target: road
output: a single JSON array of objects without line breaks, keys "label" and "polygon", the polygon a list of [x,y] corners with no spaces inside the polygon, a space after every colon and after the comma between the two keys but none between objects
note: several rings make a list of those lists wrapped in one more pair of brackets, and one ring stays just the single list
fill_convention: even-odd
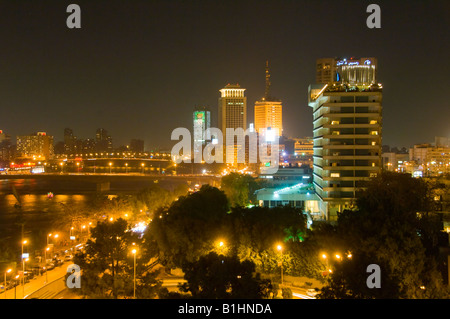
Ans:
[{"label": "road", "polygon": [[[13,299],[23,299],[25,295],[25,298],[52,299],[77,299],[81,297],[79,296],[69,289],[64,289],[65,284],[62,279],[59,284],[55,284],[57,280],[65,276],[67,272],[67,268],[72,262],[66,262],[52,270],[48,271],[48,286],[46,283],[46,277],[45,272],[43,275],[34,277],[30,282],[26,283],[24,289],[25,294],[23,296],[22,284],[6,291],[6,295],[3,293],[0,294],[0,298]],[[166,275],[162,278],[160,278],[163,282],[162,286],[173,292],[178,292],[178,284],[187,282],[183,277]],[[292,290],[293,295],[293,299],[317,299],[306,294],[307,289],[290,286],[286,286]]]},{"label": "road", "polygon": [[[23,299],[34,292],[38,290],[46,285],[46,276],[44,272],[41,276],[36,276],[23,286],[21,284],[13,288],[6,291],[6,296],[4,292],[0,294],[1,299],[18,299]],[[49,271],[48,272],[48,284],[66,275],[68,265],[72,262],[66,262],[59,266]]]}]

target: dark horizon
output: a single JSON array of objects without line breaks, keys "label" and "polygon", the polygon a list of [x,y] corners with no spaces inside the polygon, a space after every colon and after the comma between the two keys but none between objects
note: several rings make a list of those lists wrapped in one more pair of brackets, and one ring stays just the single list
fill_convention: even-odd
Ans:
[{"label": "dark horizon", "polygon": [[383,85],[383,144],[401,148],[434,141],[435,136],[450,136],[450,110],[442,101],[449,83],[448,36],[450,3],[446,1],[375,1],[381,8],[381,29],[367,29],[366,22],[368,1],[232,1],[225,3],[213,1],[100,1],[75,1],[81,8],[81,29],[68,29],[66,25],[68,1],[16,1],[0,4],[0,37],[4,46],[0,57],[1,129],[15,140],[16,136],[42,131],[54,136],[55,143],[62,140],[64,128],[70,127],[78,138],[94,138],[96,129],[103,128],[113,137],[114,147],[126,144],[133,138],[145,140],[145,148],[160,147],[169,150],[177,142],[169,140],[172,130],[178,127],[192,128],[192,111],[195,105],[210,106],[213,127],[217,125],[217,105],[220,89],[229,83],[237,83],[246,88],[248,123],[252,123],[254,102],[264,96],[265,60],[269,59],[271,74],[271,94],[283,101],[283,126],[287,137],[312,137],[312,112],[307,103],[308,85],[315,83],[315,60],[322,57],[376,57],[378,61],[378,79]]}]

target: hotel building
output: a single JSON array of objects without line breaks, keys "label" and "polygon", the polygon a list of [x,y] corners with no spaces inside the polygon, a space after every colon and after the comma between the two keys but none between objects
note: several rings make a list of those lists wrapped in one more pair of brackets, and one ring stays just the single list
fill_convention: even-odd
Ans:
[{"label": "hotel building", "polygon": [[[315,193],[320,199],[319,206],[323,219],[336,222],[338,212],[352,208],[355,202],[356,194],[358,190],[364,187],[364,183],[381,172],[382,162],[381,154],[382,140],[382,85],[376,82],[375,66],[371,67],[373,59],[349,60],[358,63],[352,64],[347,68],[349,62],[345,59],[330,59],[330,70],[335,73],[336,78],[326,79],[325,75],[317,78],[331,82],[312,85],[309,88],[309,105],[313,111],[313,139],[314,143],[313,172],[313,182]],[[316,65],[323,63],[321,58]]]},{"label": "hotel building", "polygon": [[[227,138],[232,138],[231,136],[227,136],[226,128],[233,129],[243,128],[242,129],[244,133],[247,128],[247,99],[244,94],[246,88],[241,88],[239,84],[229,84],[220,90],[219,89],[221,95],[218,102],[218,127],[222,132],[224,146],[227,142]],[[224,148],[224,157],[234,151],[234,164],[237,164],[237,155],[239,148],[243,146],[236,143],[240,138],[244,139],[246,137],[242,134],[236,132],[235,136],[238,137],[234,139],[233,143],[229,143],[228,149]]]}]

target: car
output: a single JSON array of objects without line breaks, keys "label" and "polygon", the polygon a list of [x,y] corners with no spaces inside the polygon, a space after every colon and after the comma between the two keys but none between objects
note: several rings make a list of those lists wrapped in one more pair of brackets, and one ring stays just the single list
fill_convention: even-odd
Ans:
[{"label": "car", "polygon": [[46,268],[47,270],[51,270],[55,268],[55,265],[52,261],[51,263],[47,263]]},{"label": "car", "polygon": [[307,289],[306,294],[311,297],[315,297],[319,292],[319,289],[317,288],[309,288],[311,289]]},{"label": "car", "polygon": [[71,261],[73,258],[73,256],[71,255],[67,255],[64,257],[64,261]]},{"label": "car", "polygon": [[51,262],[56,266],[54,267],[57,267],[63,264],[63,263],[62,259],[58,258],[53,258]]}]

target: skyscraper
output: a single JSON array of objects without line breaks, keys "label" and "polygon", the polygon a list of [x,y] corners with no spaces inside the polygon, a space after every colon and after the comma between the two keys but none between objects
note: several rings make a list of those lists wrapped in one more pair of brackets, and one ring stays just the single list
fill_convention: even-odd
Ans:
[{"label": "skyscraper", "polygon": [[[231,140],[232,136],[227,136],[227,132],[226,129],[236,129],[241,128],[244,132],[247,128],[247,99],[244,95],[245,89],[241,88],[239,84],[229,84],[220,90],[221,95],[219,99],[218,116],[218,125],[220,130],[222,131],[224,144],[227,144],[227,138]],[[234,140],[234,146],[229,145],[225,150],[225,154],[233,154],[230,152],[234,152],[236,158],[237,151],[240,146],[236,144],[236,140],[243,139],[244,135],[238,132],[235,136],[238,138]],[[236,159],[233,163],[237,163]]]},{"label": "skyscraper", "polygon": [[210,128],[211,126],[210,110],[206,107],[195,107],[193,111],[193,132],[194,148],[193,146],[194,154],[193,153],[194,159],[202,160],[201,159],[202,154],[203,150],[203,146],[207,143],[206,142],[212,138],[206,135],[206,130]]},{"label": "skyscraper", "polygon": [[73,130],[69,128],[65,128],[64,131],[64,150],[66,154],[72,154],[76,152],[76,138],[73,133]]},{"label": "skyscraper", "polygon": [[140,139],[131,139],[129,148],[130,150],[131,151],[137,153],[143,153],[144,151],[144,141]]},{"label": "skyscraper", "polygon": [[193,117],[194,139],[194,143],[197,142],[205,146],[206,141],[211,138],[206,136],[206,130],[211,127],[211,123],[210,112],[209,108],[205,107],[195,107],[193,113]]},{"label": "skyscraper", "polygon": [[[376,82],[376,75],[371,73],[375,68],[367,67],[347,69],[336,65],[336,75],[342,70],[349,74],[338,76],[339,81],[333,81],[326,83],[311,85],[309,89],[309,105],[313,110],[313,138],[314,142],[313,181],[316,194],[320,200],[320,210],[325,219],[332,221],[337,219],[337,213],[353,206],[357,190],[364,187],[366,181],[380,173],[382,165],[381,153],[382,141],[381,133],[382,129],[382,85]],[[351,63],[351,67],[360,65]],[[368,82],[369,76],[374,80]],[[355,70],[355,74],[351,73]]]},{"label": "skyscraper", "polygon": [[282,103],[280,100],[273,98],[270,94],[270,85],[271,87],[269,68],[268,61],[266,61],[266,78],[265,93],[264,97],[260,100],[255,102],[254,113],[254,119],[255,129],[258,134],[262,134],[269,129],[278,131],[278,136],[282,136]]},{"label": "skyscraper", "polygon": [[109,136],[107,131],[103,128],[99,128],[96,132],[95,148],[97,152],[107,152],[112,151],[113,146],[112,145],[112,140],[111,136]]}]

